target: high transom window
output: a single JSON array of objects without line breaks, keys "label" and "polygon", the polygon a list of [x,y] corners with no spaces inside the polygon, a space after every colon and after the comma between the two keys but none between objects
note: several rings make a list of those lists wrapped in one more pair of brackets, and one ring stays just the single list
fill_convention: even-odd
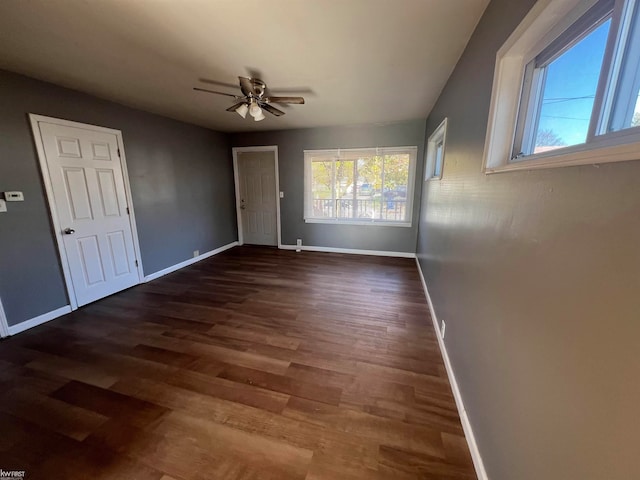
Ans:
[{"label": "high transom window", "polygon": [[556,162],[567,165],[637,159],[640,155],[634,155],[632,145],[640,146],[640,0],[541,0],[500,51],[496,73],[485,161],[488,171],[525,168],[551,165]]}]

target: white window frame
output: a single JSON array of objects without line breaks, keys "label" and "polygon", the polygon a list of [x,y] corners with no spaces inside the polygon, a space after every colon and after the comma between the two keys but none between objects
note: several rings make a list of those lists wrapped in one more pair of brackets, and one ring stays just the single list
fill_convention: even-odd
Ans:
[{"label": "white window frame", "polygon": [[[439,180],[442,178],[446,153],[446,137],[448,121],[448,118],[445,118],[428,139],[425,172],[425,181],[434,180]],[[442,155],[440,167],[440,173],[436,172],[438,146],[441,145],[441,149]]]},{"label": "white window frame", "polygon": [[[541,52],[596,4],[598,0],[539,0],[497,53],[492,95],[483,159],[483,171],[488,174],[512,171],[636,160],[640,159],[640,126],[595,136],[586,143],[562,148],[517,159],[513,158],[513,150],[526,66]],[[599,111],[603,111],[602,102],[607,102],[604,92],[608,86],[601,82],[595,101]],[[617,30],[620,11],[626,0],[616,0],[612,28]],[[609,41],[605,55],[605,66],[618,52],[614,52],[613,45]],[[591,133],[597,128],[603,127],[591,127]]]},{"label": "white window frame", "polygon": [[[413,204],[417,150],[417,146],[403,146],[401,147],[382,147],[347,149],[304,150],[304,222],[309,223],[315,223],[345,225],[358,225],[404,227],[411,227],[413,216]],[[363,156],[370,155],[383,155],[408,154],[410,159],[408,177],[406,208],[406,220],[400,221],[377,219],[366,220],[331,218],[321,218],[313,216],[312,165],[313,158],[326,157],[340,158],[344,155],[351,156],[359,154]]]}]

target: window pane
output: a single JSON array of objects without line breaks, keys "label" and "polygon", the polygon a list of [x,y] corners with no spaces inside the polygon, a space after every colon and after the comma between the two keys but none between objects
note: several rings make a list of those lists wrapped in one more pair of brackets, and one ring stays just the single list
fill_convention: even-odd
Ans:
[{"label": "window pane", "polygon": [[338,160],[335,162],[336,174],[336,217],[341,218],[353,218],[354,214],[354,160]]},{"label": "window pane", "polygon": [[396,155],[384,155],[384,176],[383,193],[382,197],[383,203],[381,211],[381,217],[385,220],[406,221],[407,196],[410,156],[407,154],[400,154]]},{"label": "window pane", "polygon": [[631,26],[628,37],[622,40],[626,45],[623,56],[619,62],[621,67],[618,79],[611,118],[609,125],[609,131],[616,131],[640,125],[640,3],[636,3],[631,21]]},{"label": "window pane", "polygon": [[524,153],[539,153],[567,146],[585,143],[589,126],[611,20],[609,19],[595,29],[550,63],[540,69],[542,88],[540,111],[536,127],[533,131],[535,136],[533,152]]},{"label": "window pane", "polygon": [[633,127],[640,126],[640,88],[637,96],[635,106],[632,117],[630,126]]},{"label": "window pane", "polygon": [[334,201],[332,198],[332,161],[311,161],[312,179],[313,216],[319,218],[330,218],[334,217]]},{"label": "window pane", "polygon": [[442,172],[443,158],[443,143],[439,142],[436,146],[435,155],[435,161],[433,177],[440,177]]},{"label": "window pane", "polygon": [[356,199],[357,207],[356,217],[360,219],[381,219],[381,202],[383,157],[375,155],[358,159],[357,163],[358,187]]}]

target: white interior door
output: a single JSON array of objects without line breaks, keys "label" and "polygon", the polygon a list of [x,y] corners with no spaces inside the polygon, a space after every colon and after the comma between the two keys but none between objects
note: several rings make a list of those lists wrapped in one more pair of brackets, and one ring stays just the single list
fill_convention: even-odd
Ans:
[{"label": "white interior door", "polygon": [[255,151],[253,152],[238,152],[237,159],[239,189],[243,242],[247,244],[277,246],[277,203],[275,156],[274,151]]},{"label": "white interior door", "polygon": [[117,139],[115,134],[88,128],[77,128],[54,123],[38,122],[55,205],[55,210],[60,228],[74,292],[77,305],[81,306],[139,283],[131,224]]}]

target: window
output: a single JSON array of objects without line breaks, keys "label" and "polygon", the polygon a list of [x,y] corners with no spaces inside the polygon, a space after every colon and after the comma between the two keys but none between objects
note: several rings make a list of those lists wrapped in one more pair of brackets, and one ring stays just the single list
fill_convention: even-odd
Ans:
[{"label": "window", "polygon": [[391,148],[376,148],[340,150],[313,150],[304,152],[305,162],[305,221],[324,223],[385,224],[399,226],[410,226],[412,215],[412,196],[417,147],[395,147]]},{"label": "window", "polygon": [[540,0],[498,53],[485,153],[485,167],[487,172],[639,159],[640,135],[640,0]]},{"label": "window", "polygon": [[429,138],[427,146],[427,156],[425,172],[425,180],[436,179],[441,179],[444,163],[444,159],[447,124],[447,118],[443,121]]}]

